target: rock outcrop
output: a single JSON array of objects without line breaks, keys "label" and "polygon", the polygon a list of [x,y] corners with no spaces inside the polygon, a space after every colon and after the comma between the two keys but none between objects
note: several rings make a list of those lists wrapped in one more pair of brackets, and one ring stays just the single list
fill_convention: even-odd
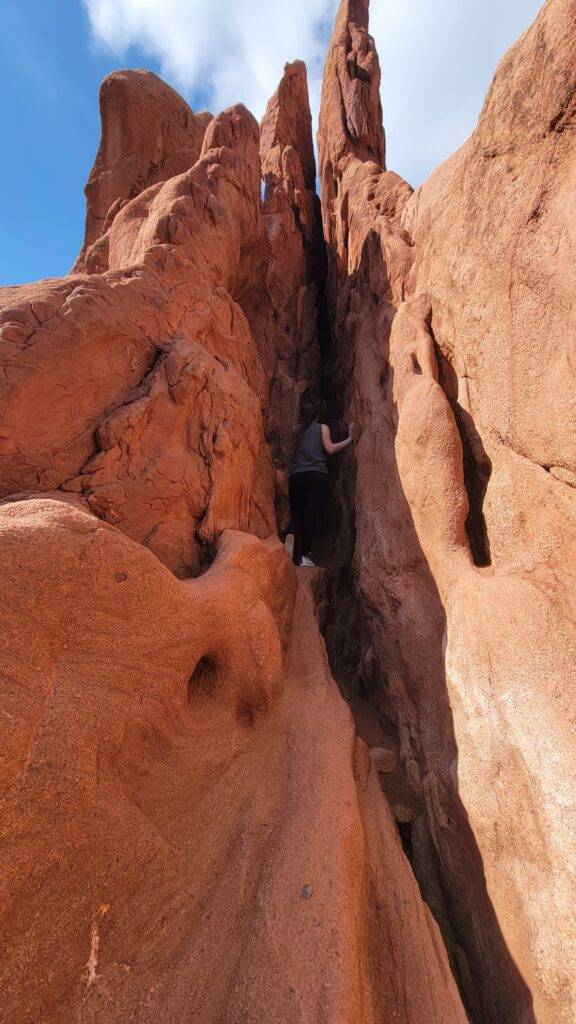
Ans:
[{"label": "rock outcrop", "polygon": [[[178,574],[197,571],[209,546],[222,528],[240,528],[266,537],[274,528],[274,470],[263,438],[267,383],[251,331],[239,302],[267,267],[266,229],[261,209],[258,124],[244,107],[235,107],[213,119],[206,131],[199,160],[186,171],[149,187],[118,210],[108,229],[84,252],[83,271],[65,279],[0,291],[0,352],[3,363],[0,492],[59,488],[81,495],[95,512],[156,552]],[[113,112],[103,119],[108,131],[113,129]]]},{"label": "rock outcrop", "polygon": [[[3,637],[14,639],[2,655],[0,700],[2,833],[0,918],[2,1011],[14,1024],[151,1021],[300,1021],[302,1017],[377,1024],[385,1016],[415,1024],[429,1011],[450,1024],[464,1024],[465,1017],[437,927],[423,903],[365,748],[355,740],[353,722],[329,674],[309,588],[301,585],[294,613],[295,571],[277,539],[257,539],[275,532],[273,455],[281,473],[301,391],[318,386],[317,297],[322,255],[305,68],[289,65],[260,132],[248,110],[236,106],[205,124],[154,76],[124,73],[109,78],[102,91],[103,140],[89,185],[86,241],[72,276],[1,292],[2,397],[0,545]],[[267,183],[264,205],[260,196],[261,167]]]},{"label": "rock outcrop", "polygon": [[[324,282],[324,251],[319,201],[316,191],[316,174],[306,70],[302,61],[286,65],[279,88],[269,102],[261,126],[260,150],[262,175],[264,182],[264,213],[270,245],[270,260],[267,278],[267,305],[263,304],[261,290],[252,305],[256,314],[254,334],[259,340],[259,349],[269,384],[269,410],[267,424],[267,439],[275,465],[281,471],[287,469],[291,455],[293,429],[298,417],[300,397],[306,392],[318,395],[320,375],[318,324],[319,316],[318,301]],[[254,324],[254,318],[247,309],[249,319]]]},{"label": "rock outcrop", "polygon": [[[545,5],[533,26],[507,54],[497,71],[476,130],[466,145],[424,185],[405,208],[403,222],[412,239],[416,256],[407,291],[430,301],[429,329],[437,356],[439,384],[418,382],[420,398],[411,389],[403,403],[397,444],[400,473],[422,547],[433,572],[446,613],[446,671],[459,756],[458,785],[484,861],[487,886],[508,948],[533,994],[536,1020],[567,1023],[576,1016],[576,953],[568,909],[576,897],[576,806],[574,683],[576,679],[576,386],[572,366],[576,317],[572,206],[576,141],[576,4],[558,0]],[[418,435],[422,478],[435,485],[436,516],[408,464]],[[430,418],[439,422],[436,440],[421,427]],[[522,827],[510,828],[522,807]]]},{"label": "rock outcrop", "polygon": [[[576,90],[576,0],[548,0],[534,25],[503,59],[471,139],[417,191],[386,167],[378,56],[368,26],[368,0],[342,0],[326,62],[319,127],[320,215],[305,65],[289,63],[260,125],[241,104],[216,115],[195,114],[176,93],[149,72],[116,72],[101,87],[102,140],[87,188],[86,238],[71,276],[0,290],[0,624],[4,640],[0,664],[0,1017],[13,1024],[261,1024],[385,1024],[574,1024],[574,943],[569,928],[576,894],[574,711],[576,594],[575,287],[572,253]],[[342,422],[355,420],[357,443],[344,453],[322,544],[330,571],[295,571],[275,532],[286,513],[286,471],[299,401],[304,391],[327,399]],[[325,632],[333,671],[351,702],[359,733],[331,674],[316,615]]]},{"label": "rock outcrop", "polygon": [[[317,300],[322,248],[305,67],[299,62],[289,66],[267,113],[261,144],[258,126],[246,108],[235,107],[206,123],[207,115],[195,115],[171,89],[148,72],[118,72],[106,79],[101,91],[102,141],[87,189],[88,209],[85,243],[71,278],[0,291],[0,339],[5,376],[1,389],[4,413],[0,443],[0,493],[57,488],[81,494],[94,511],[152,549],[179,574],[198,570],[209,546],[222,528],[247,529],[263,537],[275,529],[274,498],[282,504],[284,481],[273,469],[285,470],[300,394],[318,379]],[[264,208],[260,199],[261,161],[267,189]]]},{"label": "rock outcrop", "polygon": [[188,170],[199,158],[205,131],[213,116],[207,112],[195,114],[177,93],[150,71],[116,71],[105,78],[100,89],[101,140],[95,163],[85,189],[87,204],[85,236],[81,252],[74,269],[82,272],[87,250],[106,232],[119,210],[148,187]]},{"label": "rock outcrop", "polygon": [[[574,380],[570,368],[574,286],[570,244],[570,195],[573,158],[575,6],[567,0],[546,3],[534,26],[503,59],[473,137],[415,194],[385,167],[378,95],[379,68],[368,26],[368,3],[342,2],[326,66],[319,137],[324,225],[329,257],[329,297],[334,336],[335,383],[343,395],[343,411],[359,421],[363,432],[339,498],[344,515],[354,513],[353,564],[362,634],[360,665],[365,689],[398,726],[404,769],[423,810],[414,812],[410,837],[415,872],[439,920],[473,1020],[570,1022],[575,1014],[573,945],[569,925],[575,880],[573,684],[576,677],[575,614]],[[350,612],[341,626],[334,608],[333,651],[341,656]]]},{"label": "rock outcrop", "polygon": [[[13,687],[2,693],[2,831],[0,883],[2,1013],[14,1024],[139,1021],[160,1024],[189,1020],[287,1024],[305,1019],[370,1024],[386,1020],[418,1024],[429,1015],[448,1024],[466,1024],[436,925],[423,903],[364,748],[355,739],[351,716],[330,677],[307,584],[300,584],[291,633],[295,572],[281,545],[230,532],[222,535],[214,563],[200,579],[179,581],[149,552],[61,495],[11,502],[0,509],[0,555],[13,598],[2,605],[2,634],[16,637],[3,668]],[[282,641],[290,643],[286,670],[282,671]]]}]

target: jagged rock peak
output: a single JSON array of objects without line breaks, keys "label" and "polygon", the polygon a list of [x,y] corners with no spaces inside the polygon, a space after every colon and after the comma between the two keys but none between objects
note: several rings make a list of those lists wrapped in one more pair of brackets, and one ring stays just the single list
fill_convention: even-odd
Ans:
[{"label": "jagged rock peak", "polygon": [[277,146],[284,148],[292,146],[299,158],[307,189],[314,189],[316,172],[312,135],[312,121],[309,100],[306,65],[300,60],[285,64],[283,76],[277,89],[269,101],[261,125],[261,134],[260,149],[263,166],[269,153]]},{"label": "jagged rock peak", "polygon": [[373,161],[385,170],[385,139],[380,98],[380,66],[374,42],[368,31],[369,11],[369,0],[342,0],[338,12],[325,66],[319,124],[319,147],[334,168],[341,158],[349,154],[364,160]]},{"label": "jagged rock peak", "polygon": [[85,189],[87,204],[84,242],[74,270],[83,270],[87,249],[103,235],[122,206],[151,185],[164,181],[190,168],[199,157],[206,128],[213,116],[207,111],[195,114],[181,96],[153,73],[145,70],[119,70],[108,75],[101,84],[99,95],[101,134],[99,149]]},{"label": "jagged rock peak", "polygon": [[341,0],[335,21],[335,27],[337,28],[345,22],[353,22],[359,27],[368,30],[369,24],[369,8],[370,0]]},{"label": "jagged rock peak", "polygon": [[[301,60],[286,65],[279,85],[267,106],[260,133],[260,166],[265,185],[263,209],[266,226],[270,258],[266,280],[266,296],[259,287],[245,307],[269,382],[270,398],[266,433],[275,466],[282,472],[289,461],[294,423],[297,419],[301,393],[312,387],[319,376],[319,354],[317,334],[317,297],[323,272],[323,247],[318,198],[315,189],[315,164],[306,68]],[[277,490],[278,510],[286,496],[285,481],[281,479]]]},{"label": "jagged rock peak", "polygon": [[246,144],[251,151],[259,137],[258,124],[251,112],[242,104],[237,104],[226,109],[212,119],[205,133],[202,149],[202,155],[211,149],[224,146],[234,149],[239,144]]}]

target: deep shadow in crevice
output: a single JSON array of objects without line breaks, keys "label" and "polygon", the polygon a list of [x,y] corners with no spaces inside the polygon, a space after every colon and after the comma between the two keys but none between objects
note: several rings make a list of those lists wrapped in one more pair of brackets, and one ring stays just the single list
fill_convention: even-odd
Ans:
[{"label": "deep shadow in crevice", "polygon": [[218,684],[219,674],[219,666],[216,657],[212,654],[207,653],[200,657],[188,681],[188,701],[193,702],[200,696],[212,697],[216,690]]},{"label": "deep shadow in crevice", "polygon": [[410,862],[413,863],[413,854],[412,831],[410,823],[397,821],[397,827],[405,855]]},{"label": "deep shadow in crevice", "polygon": [[435,349],[439,372],[439,381],[450,403],[462,442],[463,456],[464,480],[469,502],[469,514],[466,520],[465,526],[475,566],[484,567],[491,565],[490,543],[483,508],[484,500],[493,468],[471,415],[459,402],[459,383],[453,364],[435,343]]},{"label": "deep shadow in crevice", "polygon": [[[365,699],[393,722],[400,737],[404,770],[422,805],[409,821],[401,821],[403,842],[424,897],[438,921],[467,1012],[474,1024],[535,1024],[532,996],[509,951],[488,892],[482,858],[458,789],[458,754],[444,664],[445,611],[433,575],[421,547],[398,473],[395,448],[398,415],[393,399],[393,373],[389,365],[390,328],[394,313],[380,238],[374,230],[366,238],[356,274],[330,281],[334,266],[328,272],[330,315],[339,332],[323,345],[322,388],[341,430],[348,410],[354,407],[362,432],[363,467],[370,467],[370,476],[359,474],[353,455],[343,458],[317,545],[323,564],[329,567],[324,630],[332,670],[347,698]],[[471,419],[452,403],[462,439],[471,512],[468,528],[477,564],[489,564],[489,547],[481,508],[491,468]],[[373,295],[382,296],[377,315],[361,318],[357,310],[374,308]],[[455,383],[449,366],[443,368],[445,392]],[[394,531],[393,541],[387,533],[388,523]]]}]

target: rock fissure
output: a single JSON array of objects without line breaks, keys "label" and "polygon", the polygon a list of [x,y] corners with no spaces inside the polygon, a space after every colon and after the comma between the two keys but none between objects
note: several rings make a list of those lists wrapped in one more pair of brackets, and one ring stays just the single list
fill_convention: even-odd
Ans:
[{"label": "rock fissure", "polygon": [[[71,278],[0,290],[0,442],[0,553],[6,598],[0,604],[3,649],[0,670],[0,784],[3,820],[0,877],[1,1010],[15,1024],[184,1024],[345,1021],[349,1024],[572,1024],[575,1006],[569,919],[574,893],[574,721],[569,696],[575,673],[574,395],[569,367],[575,315],[571,218],[576,35],[574,0],[548,0],[534,25],[505,56],[469,142],[416,191],[386,166],[378,57],[368,29],[369,0],[341,0],[326,62],[319,125],[319,200],[305,65],[289,63],[259,125],[242,104],[216,115],[198,114],[150,72],[115,72],[101,88],[102,139],[88,183],[85,239]],[[337,458],[315,557],[324,570],[294,569],[275,532],[287,522],[287,478],[294,425],[303,395],[323,400],[336,431],[355,421],[355,445]]]},{"label": "rock fissure", "polygon": [[[506,742],[500,729],[500,754],[488,723],[483,738],[485,762],[498,781],[492,794],[458,756],[460,750],[482,770],[477,748],[483,729],[469,717],[467,671],[473,675],[484,660],[486,690],[495,700],[517,656],[480,646],[473,634],[480,593],[503,586],[506,559],[518,569],[508,538],[516,531],[516,546],[534,547],[526,525],[530,512],[515,483],[511,503],[518,502],[519,516],[513,529],[505,511],[503,481],[511,485],[511,466],[496,443],[498,416],[512,396],[499,386],[506,369],[477,354],[490,351],[482,337],[473,351],[465,333],[479,334],[465,302],[475,295],[453,281],[454,255],[446,253],[446,238],[456,239],[461,266],[468,269],[472,254],[481,268],[490,249],[484,225],[493,231],[493,249],[499,249],[494,197],[481,167],[476,171],[476,139],[496,122],[508,87],[518,88],[538,25],[517,45],[517,64],[505,63],[470,143],[413,196],[381,164],[378,176],[366,156],[366,142],[349,125],[379,123],[379,101],[369,93],[350,95],[342,85],[356,58],[348,53],[367,27],[366,12],[342,2],[325,70],[319,136],[324,231],[328,250],[328,303],[332,328],[330,392],[338,394],[342,422],[351,417],[361,424],[355,466],[345,465],[326,524],[336,572],[327,589],[326,636],[333,669],[352,693],[366,696],[380,727],[388,715],[399,731],[400,764],[425,805],[412,814],[410,843],[405,822],[399,820],[424,897],[434,907],[469,1014],[475,1021],[555,1020],[546,980],[559,969],[548,957],[546,966],[527,936],[534,935],[535,916],[518,885],[519,871],[512,869],[514,837],[501,870],[492,863],[506,844],[485,821],[478,816],[477,801],[498,821],[497,805],[510,806],[517,778],[506,770]],[[475,240],[470,201],[475,189],[474,173],[486,188],[480,252]],[[539,18],[567,29],[568,4],[557,3]],[[514,628],[504,598],[488,635]],[[566,582],[573,577],[573,532],[568,528],[562,541],[568,557]],[[547,199],[538,216],[546,220],[554,206],[554,177],[548,176]],[[485,308],[498,309],[500,291],[495,284],[492,295],[482,293]],[[357,18],[343,52],[340,43],[343,22]],[[516,237],[513,259],[525,266],[524,239]],[[515,739],[525,752],[531,719],[519,712],[525,739]],[[505,295],[501,329],[510,322],[506,304],[518,304],[518,295]],[[525,562],[531,572],[533,557],[550,558],[546,541]],[[518,600],[539,616],[518,579]],[[346,642],[347,624],[353,620],[361,643]],[[551,529],[554,499],[549,489],[543,499]],[[536,785],[526,757],[522,785]],[[337,534],[347,518],[352,527],[344,544]],[[482,439],[469,409],[481,410]],[[373,362],[379,363],[378,391],[372,386]],[[493,583],[475,574],[492,565]],[[380,130],[375,130],[372,149],[380,146]],[[485,625],[492,614],[487,606],[481,617]],[[488,380],[496,383],[496,395],[488,393]],[[355,599],[343,590],[352,583]],[[532,635],[527,622],[521,636]],[[506,345],[520,344],[508,335]]]}]

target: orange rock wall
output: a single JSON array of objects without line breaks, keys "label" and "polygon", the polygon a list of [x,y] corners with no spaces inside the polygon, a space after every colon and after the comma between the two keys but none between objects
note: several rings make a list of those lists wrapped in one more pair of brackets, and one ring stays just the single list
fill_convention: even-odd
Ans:
[{"label": "orange rock wall", "polygon": [[[377,52],[368,30],[368,0],[342,0],[326,62],[319,130],[323,230],[320,223],[305,66],[289,63],[260,125],[241,104],[217,115],[194,114],[177,94],[149,72],[116,72],[101,87],[102,142],[87,187],[86,236],[71,276],[0,290],[0,532],[2,655],[0,662],[0,986],[3,1013],[13,1024],[129,1024],[310,1022],[490,1024],[572,1024],[576,1010],[571,914],[574,901],[574,711],[576,586],[572,219],[576,22],[575,0],[548,0],[532,29],[505,55],[472,138],[417,191],[386,167]],[[299,398],[322,385],[342,423],[354,418],[357,443],[343,455],[324,545],[332,570],[324,581],[294,570],[274,533],[286,510],[286,468]],[[327,592],[326,633],[334,666],[396,724],[403,773],[401,799],[391,794],[409,864],[375,768],[331,677],[314,613],[313,585]],[[325,302],[331,325],[330,346],[321,352],[319,327]]]},{"label": "orange rock wall", "polygon": [[[149,187],[118,210],[107,231],[85,250],[82,274],[1,292],[0,350],[5,371],[1,387],[3,410],[0,480],[4,495],[26,489],[60,489],[79,494],[96,513],[157,553],[166,564],[180,574],[198,570],[205,549],[223,528],[238,527],[266,537],[274,528],[274,472],[263,438],[266,380],[247,320],[236,300],[262,270],[265,226],[261,211],[258,125],[245,108],[235,107],[213,120],[207,130],[198,162],[185,171]],[[113,132],[115,106],[103,119],[104,132]],[[104,105],[111,91],[103,89]],[[109,152],[104,138],[100,152]]]},{"label": "orange rock wall", "polygon": [[[151,553],[61,494],[8,503],[0,509],[0,558],[12,584],[12,602],[1,601],[2,633],[15,639],[2,656],[0,919],[2,1012],[13,1024],[93,1024],[203,1022],[296,1024],[302,1020],[344,1019],[352,1024],[420,1023],[428,1011],[449,1024],[466,1024],[435,922],[422,901],[365,749],[355,738],[351,716],[330,677],[308,587],[301,581],[295,606],[296,573],[281,545],[230,531],[222,535],[214,563],[199,579],[178,581]],[[283,669],[282,644],[289,648]]]},{"label": "orange rock wall", "polygon": [[[339,493],[344,539],[352,532],[353,566],[362,634],[360,668],[367,691],[393,717],[399,730],[405,771],[423,810],[412,821],[413,862],[423,890],[436,911],[471,1015],[481,1021],[571,1021],[575,1013],[570,915],[574,882],[574,592],[574,389],[570,363],[573,282],[569,256],[573,101],[574,3],[547,2],[536,24],[507,55],[498,71],[474,135],[417,193],[385,169],[378,94],[379,70],[365,2],[342,2],[326,65],[319,136],[336,393],[340,393],[343,416],[359,421],[362,433]],[[331,646],[336,656],[344,650],[348,615],[340,626],[335,607]],[[427,856],[428,837],[433,840],[434,858]]]},{"label": "orange rock wall", "polygon": [[243,106],[233,107],[207,122],[151,74],[122,72],[105,81],[101,95],[103,136],[89,184],[86,241],[72,276],[0,292],[1,397],[0,620],[4,641],[0,666],[0,922],[2,1015],[15,1024],[115,1024],[199,1021],[205,1024],[345,1020],[351,1024],[419,1024],[428,1012],[450,1024],[464,1024],[465,1016],[437,926],[423,902],[370,759],[330,673],[315,618],[310,578],[300,580],[275,534],[274,502],[282,513],[282,479],[299,395],[318,386],[317,299],[323,269],[305,69],[289,64],[261,129]]}]

